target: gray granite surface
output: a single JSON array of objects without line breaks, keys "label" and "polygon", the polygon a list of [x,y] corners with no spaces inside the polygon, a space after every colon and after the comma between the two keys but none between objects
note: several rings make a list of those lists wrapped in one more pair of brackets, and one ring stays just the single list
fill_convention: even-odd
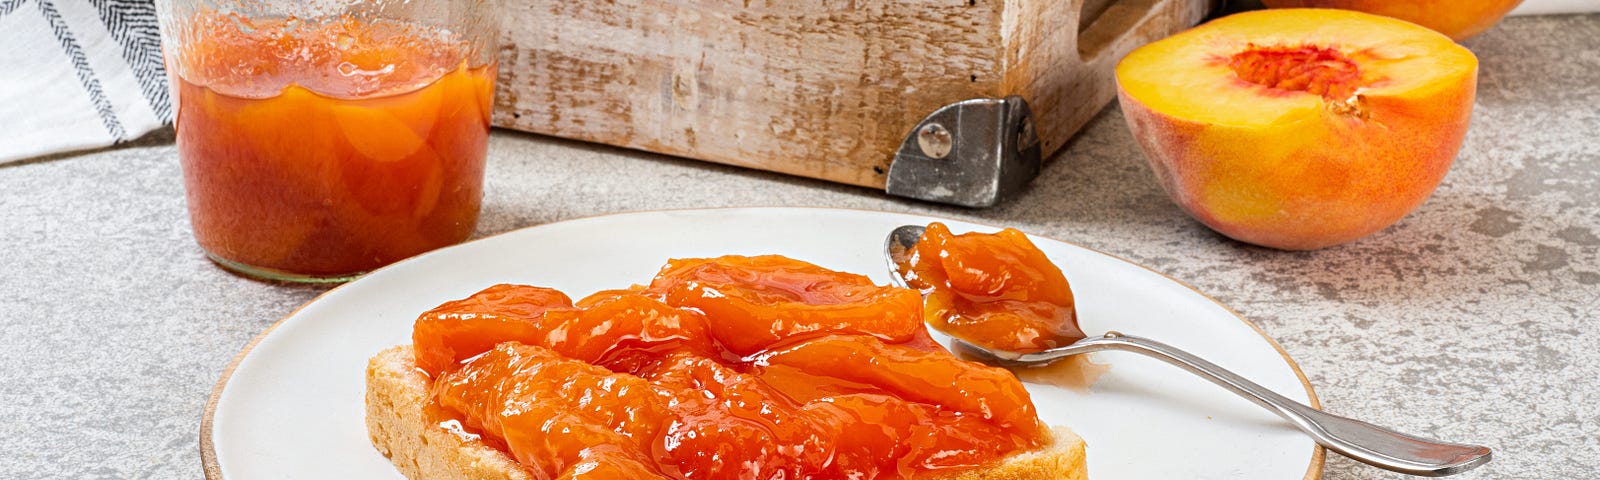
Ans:
[{"label": "gray granite surface", "polygon": [[[1258,323],[1300,363],[1328,410],[1427,435],[1486,443],[1496,448],[1494,463],[1460,477],[1480,479],[1576,479],[1600,476],[1600,227],[1600,16],[1515,18],[1468,44],[1482,59],[1477,107],[1465,146],[1451,172],[1430,200],[1401,223],[1358,243],[1304,254],[1273,251],[1228,241],[1189,219],[1160,192],[1115,107],[1104,110],[1022,197],[990,210],[963,210],[889,198],[879,192],[517,133],[494,134],[480,235],[595,214],[642,209],[730,206],[826,206],[926,213],[1008,225],[1103,250],[1187,281]],[[0,478],[200,478],[197,426],[212,384],[241,346],[323,288],[262,283],[227,274],[206,260],[191,238],[175,151],[167,133],[121,148],[0,166],[0,419]],[[1330,455],[1325,479],[1399,478]]]}]

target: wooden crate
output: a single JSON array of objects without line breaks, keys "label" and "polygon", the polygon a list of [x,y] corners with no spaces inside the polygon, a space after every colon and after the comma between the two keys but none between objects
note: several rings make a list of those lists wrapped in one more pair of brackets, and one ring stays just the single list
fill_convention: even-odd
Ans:
[{"label": "wooden crate", "polygon": [[964,99],[1021,95],[1030,105],[1046,159],[1114,97],[1113,66],[1132,48],[1192,26],[1214,7],[1215,0],[703,0],[566,1],[504,0],[507,15],[494,123],[498,126],[882,189],[894,153],[914,125],[941,106]]}]

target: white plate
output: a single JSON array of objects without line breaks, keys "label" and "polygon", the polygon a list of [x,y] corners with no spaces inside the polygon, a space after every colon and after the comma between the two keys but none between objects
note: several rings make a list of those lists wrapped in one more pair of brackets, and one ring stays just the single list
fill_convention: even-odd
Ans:
[{"label": "white plate", "polygon": [[[668,258],[778,253],[838,270],[867,274],[880,283],[889,281],[880,252],[886,232],[901,224],[923,224],[936,219],[891,213],[825,209],[757,208],[645,212],[587,218],[528,228],[429,253],[380,270],[331,291],[281,320],[244,349],[216,386],[202,423],[201,446],[205,473],[210,480],[295,479],[399,479],[399,474],[369,443],[364,424],[364,368],[370,355],[408,341],[415,316],[445,301],[464,297],[495,283],[524,283],[558,288],[577,298],[592,292],[647,281]],[[1323,453],[1310,440],[1265,410],[1181,370],[1134,354],[1103,352],[1094,359],[1112,366],[1086,395],[1048,386],[1028,385],[1041,417],[1049,424],[1070,426],[1087,440],[1091,479],[1299,479],[1320,477]],[[1083,328],[1086,332],[1119,331],[1154,338],[1190,351],[1294,399],[1314,405],[1314,393],[1293,362],[1258,329],[1221,304],[1177,281],[1124,260],[1063,242],[1035,237],[1035,242],[1065,272],[1074,289]],[[995,229],[945,219],[954,231]]]}]

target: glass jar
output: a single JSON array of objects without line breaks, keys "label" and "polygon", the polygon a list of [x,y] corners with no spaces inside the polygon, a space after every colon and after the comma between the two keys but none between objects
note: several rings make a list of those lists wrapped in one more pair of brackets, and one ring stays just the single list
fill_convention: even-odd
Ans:
[{"label": "glass jar", "polygon": [[164,54],[174,104],[177,143],[194,237],[210,258],[225,268],[258,278],[291,281],[343,281],[404,258],[465,240],[474,230],[479,211],[496,67],[497,0],[157,0]]}]

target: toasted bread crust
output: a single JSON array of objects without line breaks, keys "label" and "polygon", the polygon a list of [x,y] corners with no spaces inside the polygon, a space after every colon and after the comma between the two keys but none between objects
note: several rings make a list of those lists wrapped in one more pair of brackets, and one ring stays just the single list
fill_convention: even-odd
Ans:
[{"label": "toasted bread crust", "polygon": [[426,407],[430,403],[428,379],[416,366],[410,345],[388,349],[371,358],[367,370],[366,421],[371,442],[410,480],[472,480],[487,479],[532,480],[532,476],[518,463],[504,452],[446,430],[427,414]]},{"label": "toasted bread crust", "polygon": [[[450,431],[440,425],[426,411],[429,402],[427,377],[416,368],[411,347],[407,345],[388,349],[371,358],[367,369],[366,420],[370,438],[374,446],[389,459],[403,475],[412,480],[482,480],[486,479],[529,480],[533,478],[520,464],[500,450]],[[1013,455],[990,467],[958,472],[929,474],[920,480],[1020,480],[1051,479],[1086,480],[1085,443],[1067,428],[1059,427],[1054,429],[1053,443],[1038,450]]]}]

